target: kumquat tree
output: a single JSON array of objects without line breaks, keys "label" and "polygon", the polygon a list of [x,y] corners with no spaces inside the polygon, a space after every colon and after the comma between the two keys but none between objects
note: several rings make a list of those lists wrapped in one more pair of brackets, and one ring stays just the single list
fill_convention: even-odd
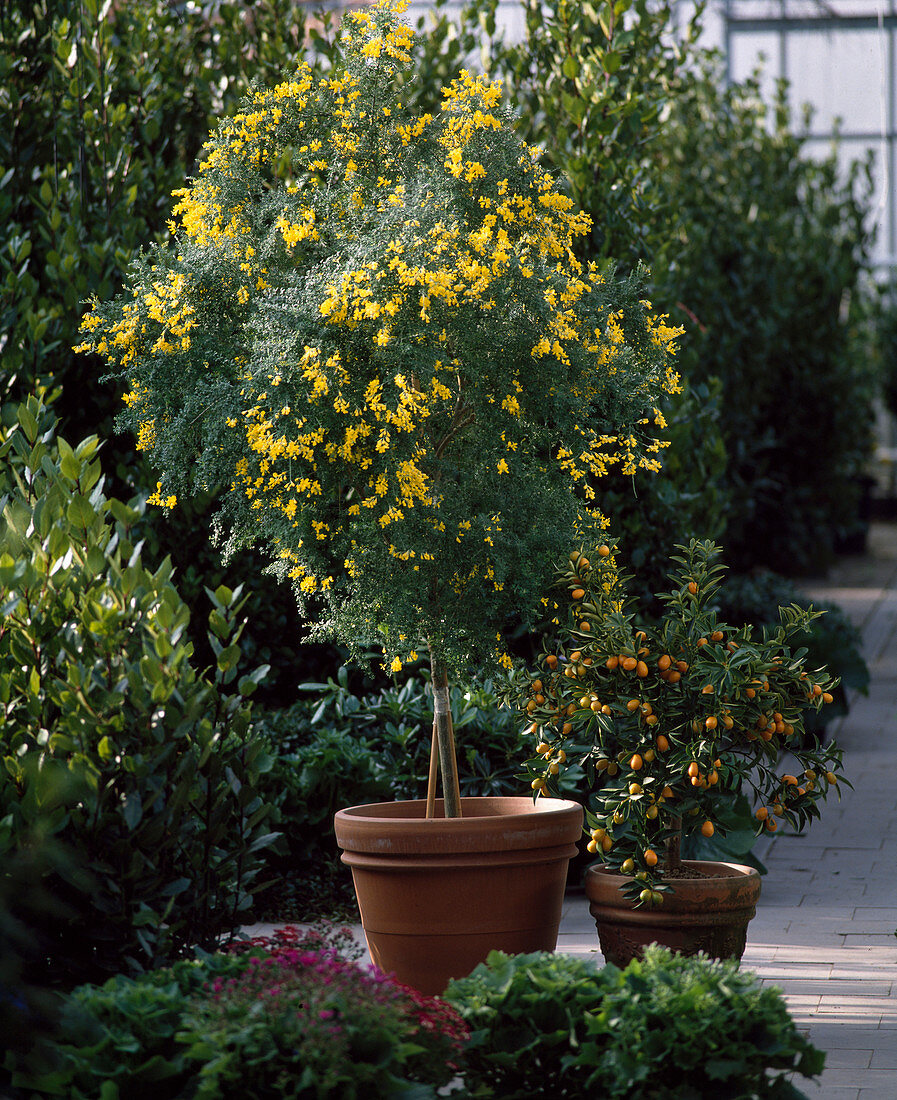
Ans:
[{"label": "kumquat tree", "polygon": [[377,637],[394,671],[425,646],[431,661],[438,750],[448,817],[459,814],[447,677],[475,659],[507,663],[502,626],[534,615],[557,554],[593,536],[604,522],[591,503],[591,481],[613,464],[633,472],[658,467],[659,395],[678,390],[672,363],[677,333],[643,300],[642,275],[624,280],[575,258],[573,244],[590,225],[515,132],[498,84],[463,73],[446,89],[437,114],[409,115],[396,88],[396,74],[413,68],[413,33],[399,20],[400,7],[384,2],[344,17],[344,67],[317,76],[305,63],[274,89],[253,88],[238,114],[222,121],[204,148],[197,176],[176,195],[169,245],[155,246],[133,263],[124,292],[112,302],[94,302],[83,320],[80,350],[98,353],[126,387],[124,421],[160,472],[153,502],[168,508],[197,489],[220,494],[214,533],[228,553],[257,540],[270,552],[274,570],[319,611],[314,632],[335,637],[355,651]]},{"label": "kumquat tree", "polygon": [[846,780],[841,773],[843,751],[833,742],[824,746],[805,729],[805,714],[832,702],[836,681],[825,668],[807,667],[807,650],[794,644],[823,612],[794,606],[780,609],[776,628],[731,627],[720,619],[716,605],[724,571],[716,544],[693,539],[671,558],[670,589],[657,595],[665,607],[659,622],[645,622],[613,562],[614,540],[606,540],[586,554],[574,551],[557,572],[557,586],[566,590],[566,615],[560,617],[534,672],[516,668],[509,692],[537,743],[528,767],[536,794],[555,791],[572,765],[583,769],[590,851],[611,869],[628,877],[624,896],[641,906],[657,907],[682,873],[681,841],[690,834],[724,835],[726,807],[742,791],[753,795],[757,833],[777,831],[779,820],[799,831],[819,817],[821,803]]}]

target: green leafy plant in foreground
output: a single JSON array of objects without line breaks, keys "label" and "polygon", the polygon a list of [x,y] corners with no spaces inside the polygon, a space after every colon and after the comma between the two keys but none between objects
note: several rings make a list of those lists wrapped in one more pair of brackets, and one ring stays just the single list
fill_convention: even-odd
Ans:
[{"label": "green leafy plant in foreground", "polygon": [[821,1073],[825,1056],[796,1029],[779,990],[763,986],[759,978],[732,961],[714,962],[701,955],[685,958],[652,944],[641,961],[634,961],[622,971],[611,965],[599,971],[590,960],[546,953],[510,957],[495,951],[466,978],[451,982],[445,994],[472,1032],[464,1066],[465,1086],[473,1096],[504,1100],[531,1100],[598,1095],[613,1100],[794,1100],[805,1097],[788,1079],[795,1073],[812,1078]]},{"label": "green leafy plant in foreground", "polygon": [[424,997],[381,974],[367,972],[340,955],[350,943],[349,930],[288,928],[234,946],[229,952],[209,954],[134,978],[119,976],[100,986],[84,985],[67,997],[58,1039],[46,1050],[44,1072],[17,1072],[13,1082],[39,1097],[64,1095],[69,1100],[95,1100],[96,1096],[151,1100],[317,1100],[387,1097],[428,1100],[455,1075],[466,1029],[452,1008],[436,998]]}]

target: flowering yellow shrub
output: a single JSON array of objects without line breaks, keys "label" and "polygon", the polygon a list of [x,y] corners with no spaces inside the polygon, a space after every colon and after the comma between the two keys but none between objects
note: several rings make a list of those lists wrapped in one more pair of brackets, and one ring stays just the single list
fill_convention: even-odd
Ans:
[{"label": "flowering yellow shrub", "polygon": [[254,88],[235,117],[223,120],[205,147],[197,176],[176,194],[170,247],[155,248],[133,265],[127,290],[114,303],[95,303],[83,322],[84,349],[98,352],[127,386],[125,421],[157,464],[161,479],[152,500],[165,505],[196,489],[220,491],[219,531],[232,548],[259,538],[301,599],[323,598],[322,628],[353,646],[379,630],[394,667],[423,639],[456,664],[472,654],[501,656],[503,623],[536,607],[553,557],[573,537],[584,538],[602,522],[592,507],[593,479],[617,463],[628,472],[658,467],[659,392],[678,390],[672,363],[677,332],[653,314],[638,281],[576,261],[572,244],[590,227],[529,147],[516,137],[495,82],[463,72],[445,91],[439,113],[412,117],[394,90],[396,71],[412,67],[413,35],[388,2],[344,18],[345,67],[317,78],[306,64],[273,89]]}]

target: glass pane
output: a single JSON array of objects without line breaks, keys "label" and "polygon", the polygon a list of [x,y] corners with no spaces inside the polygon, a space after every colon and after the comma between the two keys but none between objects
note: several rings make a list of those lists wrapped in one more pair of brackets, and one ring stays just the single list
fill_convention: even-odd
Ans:
[{"label": "glass pane", "polygon": [[807,101],[815,107],[812,127],[813,133],[824,134],[831,132],[836,119],[840,119],[842,132],[880,134],[883,117],[887,117],[888,92],[882,78],[884,67],[887,63],[887,41],[876,31],[853,30],[822,33],[806,32],[789,34],[787,38],[787,70],[791,83],[790,101],[796,110]]}]

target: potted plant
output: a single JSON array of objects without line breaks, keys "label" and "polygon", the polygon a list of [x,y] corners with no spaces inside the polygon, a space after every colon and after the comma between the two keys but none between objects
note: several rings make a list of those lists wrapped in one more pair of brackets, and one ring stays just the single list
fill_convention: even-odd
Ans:
[{"label": "potted plant", "polygon": [[831,702],[834,682],[825,670],[806,668],[806,650],[788,645],[821,613],[795,605],[779,609],[780,625],[756,633],[750,624],[733,628],[720,620],[717,609],[722,573],[717,545],[692,539],[673,560],[670,590],[657,596],[665,606],[659,622],[643,621],[626,597],[625,581],[613,567],[613,543],[607,540],[591,553],[574,552],[559,574],[568,598],[567,614],[541,656],[537,673],[516,672],[513,693],[538,744],[529,765],[535,794],[552,793],[571,763],[583,767],[587,785],[589,848],[601,861],[586,874],[586,888],[606,959],[622,965],[654,940],[688,954],[703,950],[716,957],[741,956],[761,884],[756,869],[735,864],[682,860],[681,840],[693,832],[708,838],[723,827],[727,807],[742,791],[752,794],[758,831],[776,832],[780,820],[799,830],[819,815],[819,803],[840,780],[841,750],[804,734],[804,714]]},{"label": "potted plant", "polygon": [[[124,421],[160,472],[153,502],[173,507],[179,494],[214,491],[221,504],[213,527],[227,554],[256,541],[270,552],[274,572],[290,582],[317,634],[334,637],[358,655],[376,637],[393,671],[420,651],[430,654],[435,716],[428,800],[354,810],[337,816],[337,835],[361,891],[380,855],[406,861],[385,874],[391,888],[404,880],[408,864],[445,854],[454,868],[482,853],[505,868],[542,843],[563,868],[581,828],[577,804],[460,800],[449,701],[449,677],[477,662],[508,666],[502,631],[530,617],[548,580],[545,567],[572,541],[595,538],[603,523],[583,483],[613,463],[629,470],[657,468],[658,395],[679,389],[671,361],[677,334],[644,300],[640,274],[626,279],[576,260],[572,245],[589,225],[513,129],[496,84],[463,72],[444,92],[440,111],[415,117],[402,104],[401,81],[413,79],[412,34],[387,1],[344,17],[343,66],[316,75],[306,64],[273,89],[255,88],[235,117],[223,120],[203,150],[197,177],[176,196],[171,243],[153,247],[133,264],[124,293],[111,303],[94,302],[82,324],[83,350],[99,352],[126,386]],[[401,936],[371,901],[359,901],[374,959],[420,988],[444,983],[431,940],[419,946],[420,932],[448,922],[448,908],[416,884],[399,909],[421,963],[407,966],[386,948]],[[506,887],[479,886],[471,893],[465,918]],[[499,943],[489,922],[477,934],[474,962]],[[531,874],[524,909],[535,911],[543,888]],[[562,818],[558,833],[547,827],[549,807]],[[435,799],[437,760],[445,798]],[[560,917],[559,892],[547,923]],[[513,830],[499,816],[514,812]]]}]

